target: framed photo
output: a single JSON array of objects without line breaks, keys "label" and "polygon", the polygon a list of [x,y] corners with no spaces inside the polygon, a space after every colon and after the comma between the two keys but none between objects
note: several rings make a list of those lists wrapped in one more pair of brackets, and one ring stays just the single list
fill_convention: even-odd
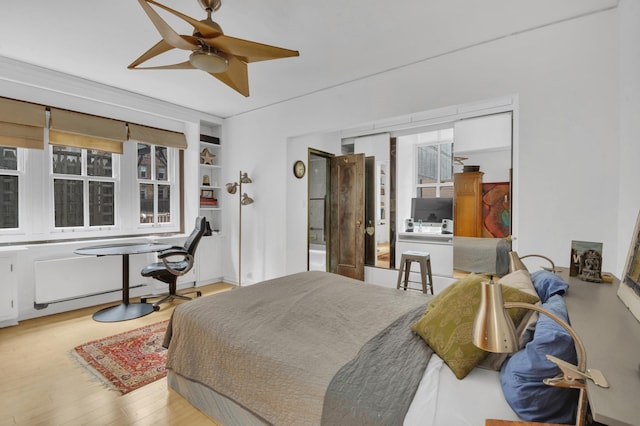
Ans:
[{"label": "framed photo", "polygon": [[201,190],[201,198],[206,199],[211,199],[215,198],[214,195],[214,191],[212,190]]},{"label": "framed photo", "polygon": [[576,276],[582,280],[593,282],[602,282],[601,272],[602,262],[602,250],[603,244],[598,242],[576,241],[572,241],[571,247],[570,276]]},{"label": "framed photo", "polygon": [[632,238],[628,255],[618,291],[618,296],[621,300],[629,309],[639,322],[640,320],[640,232],[640,213],[639,213]]}]

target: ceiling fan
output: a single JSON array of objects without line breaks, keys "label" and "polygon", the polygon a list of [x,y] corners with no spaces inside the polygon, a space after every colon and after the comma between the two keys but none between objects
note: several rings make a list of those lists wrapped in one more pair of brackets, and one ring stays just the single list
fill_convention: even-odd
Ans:
[{"label": "ceiling fan", "polygon": [[[218,10],[221,5],[221,0],[197,0],[207,13],[207,18],[199,21],[152,0],[137,0],[162,37],[162,39],[127,67],[131,69],[199,69],[208,73],[233,89],[245,96],[249,96],[249,91],[247,63],[288,57],[299,56],[299,51],[286,49],[232,37],[223,34],[221,27],[211,19],[212,12]],[[187,61],[170,65],[146,67],[137,67],[142,63],[174,48],[192,51]],[[180,18],[194,27],[193,35],[180,35],[171,28],[150,5],[154,5]]]}]

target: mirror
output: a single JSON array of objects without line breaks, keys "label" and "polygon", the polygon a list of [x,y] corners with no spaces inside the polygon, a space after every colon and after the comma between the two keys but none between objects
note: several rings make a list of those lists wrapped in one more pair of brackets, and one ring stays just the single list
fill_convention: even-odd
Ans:
[{"label": "mirror", "polygon": [[632,313],[636,319],[640,321],[640,212],[637,218],[635,229],[632,236],[629,250],[620,285],[618,289],[618,296],[621,300],[628,308]]},{"label": "mirror", "polygon": [[392,132],[343,140],[343,153],[364,153],[368,160],[365,197],[366,212],[365,266],[397,269],[398,253],[407,250],[428,251],[437,262],[432,262],[435,275],[453,276],[458,263],[454,257],[453,234],[442,232],[442,222],[440,218],[433,222],[426,220],[415,223],[409,230],[408,219],[413,218],[412,198],[437,197],[457,199],[454,187],[456,177],[469,177],[468,170],[480,170],[479,191],[473,205],[474,212],[482,220],[473,232],[461,232],[462,227],[469,218],[469,207],[458,209],[464,215],[458,215],[459,228],[454,218],[452,227],[468,237],[499,238],[510,236],[511,230],[512,112],[501,113],[469,118],[449,123],[407,131]]},{"label": "mirror", "polygon": [[328,217],[329,217],[327,200],[329,184],[329,175],[330,155],[319,151],[310,150],[308,156],[308,235],[308,270],[327,271],[328,262],[327,259],[328,254],[327,245]]}]

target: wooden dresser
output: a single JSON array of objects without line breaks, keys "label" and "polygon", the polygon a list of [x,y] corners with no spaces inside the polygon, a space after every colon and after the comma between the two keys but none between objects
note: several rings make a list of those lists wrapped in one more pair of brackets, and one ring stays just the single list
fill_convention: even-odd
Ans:
[{"label": "wooden dresser", "polygon": [[466,172],[454,174],[454,235],[468,237],[482,237],[483,216],[482,211],[482,186],[483,172]]}]

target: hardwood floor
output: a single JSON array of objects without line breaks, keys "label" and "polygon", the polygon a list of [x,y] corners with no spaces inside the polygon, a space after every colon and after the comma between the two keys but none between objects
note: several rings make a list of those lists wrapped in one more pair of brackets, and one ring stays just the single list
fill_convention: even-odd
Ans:
[{"label": "hardwood floor", "polygon": [[[169,318],[174,307],[182,301],[162,305],[161,310],[137,319],[114,323],[99,323],[92,320],[92,314],[102,307],[110,305],[99,306],[23,321],[19,325],[0,329],[0,426],[13,425],[198,425],[217,425],[217,423],[193,407],[177,393],[168,389],[165,378],[124,395],[108,389],[81,366],[71,354],[71,350],[77,345],[156,322]],[[233,288],[229,284],[217,283],[201,287],[204,297]]]}]

